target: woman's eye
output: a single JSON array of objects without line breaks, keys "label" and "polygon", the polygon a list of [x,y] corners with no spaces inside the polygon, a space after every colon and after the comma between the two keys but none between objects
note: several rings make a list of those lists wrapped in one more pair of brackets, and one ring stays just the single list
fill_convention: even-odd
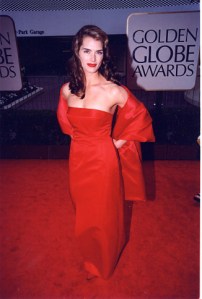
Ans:
[{"label": "woman's eye", "polygon": [[91,51],[88,50],[84,50],[84,53],[89,53]]},{"label": "woman's eye", "polygon": [[99,51],[97,52],[99,55],[103,55],[103,51]]}]

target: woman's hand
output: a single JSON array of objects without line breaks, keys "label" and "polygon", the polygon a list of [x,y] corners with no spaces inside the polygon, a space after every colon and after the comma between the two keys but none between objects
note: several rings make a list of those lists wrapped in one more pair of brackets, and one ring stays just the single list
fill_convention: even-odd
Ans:
[{"label": "woman's hand", "polygon": [[113,142],[116,148],[119,149],[128,141],[125,140],[120,140],[122,139],[118,140],[113,139]]}]

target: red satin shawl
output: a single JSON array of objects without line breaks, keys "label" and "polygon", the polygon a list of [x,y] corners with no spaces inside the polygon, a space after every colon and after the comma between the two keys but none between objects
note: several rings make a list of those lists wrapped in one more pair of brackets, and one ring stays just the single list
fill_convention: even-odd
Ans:
[{"label": "red satin shawl", "polygon": [[118,108],[117,116],[112,136],[115,140],[122,139],[128,141],[119,149],[119,153],[124,183],[125,197],[126,200],[146,200],[146,196],[144,178],[142,166],[142,162],[141,149],[140,142],[154,142],[155,140],[152,125],[152,120],[149,113],[142,102],[140,102],[124,85],[123,88],[128,92],[128,98],[123,108]]}]

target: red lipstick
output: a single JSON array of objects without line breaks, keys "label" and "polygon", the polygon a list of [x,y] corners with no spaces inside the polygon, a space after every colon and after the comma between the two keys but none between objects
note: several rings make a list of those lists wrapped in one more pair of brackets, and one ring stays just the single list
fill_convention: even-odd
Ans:
[{"label": "red lipstick", "polygon": [[95,67],[97,64],[88,63],[87,65],[90,67]]}]

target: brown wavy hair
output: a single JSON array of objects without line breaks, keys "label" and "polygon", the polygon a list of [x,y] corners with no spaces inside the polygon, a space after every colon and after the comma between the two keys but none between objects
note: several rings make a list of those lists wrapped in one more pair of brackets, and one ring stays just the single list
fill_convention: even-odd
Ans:
[{"label": "brown wavy hair", "polygon": [[70,60],[70,80],[69,86],[71,93],[76,95],[82,99],[85,97],[86,82],[85,75],[79,57],[79,51],[81,46],[83,42],[83,38],[87,36],[91,37],[102,42],[103,48],[103,60],[101,65],[99,71],[104,77],[108,81],[110,81],[120,85],[117,73],[116,75],[115,69],[111,61],[109,52],[109,48],[108,44],[109,40],[107,34],[102,30],[98,27],[94,25],[86,25],[80,29],[74,37],[72,45],[73,55]]}]

